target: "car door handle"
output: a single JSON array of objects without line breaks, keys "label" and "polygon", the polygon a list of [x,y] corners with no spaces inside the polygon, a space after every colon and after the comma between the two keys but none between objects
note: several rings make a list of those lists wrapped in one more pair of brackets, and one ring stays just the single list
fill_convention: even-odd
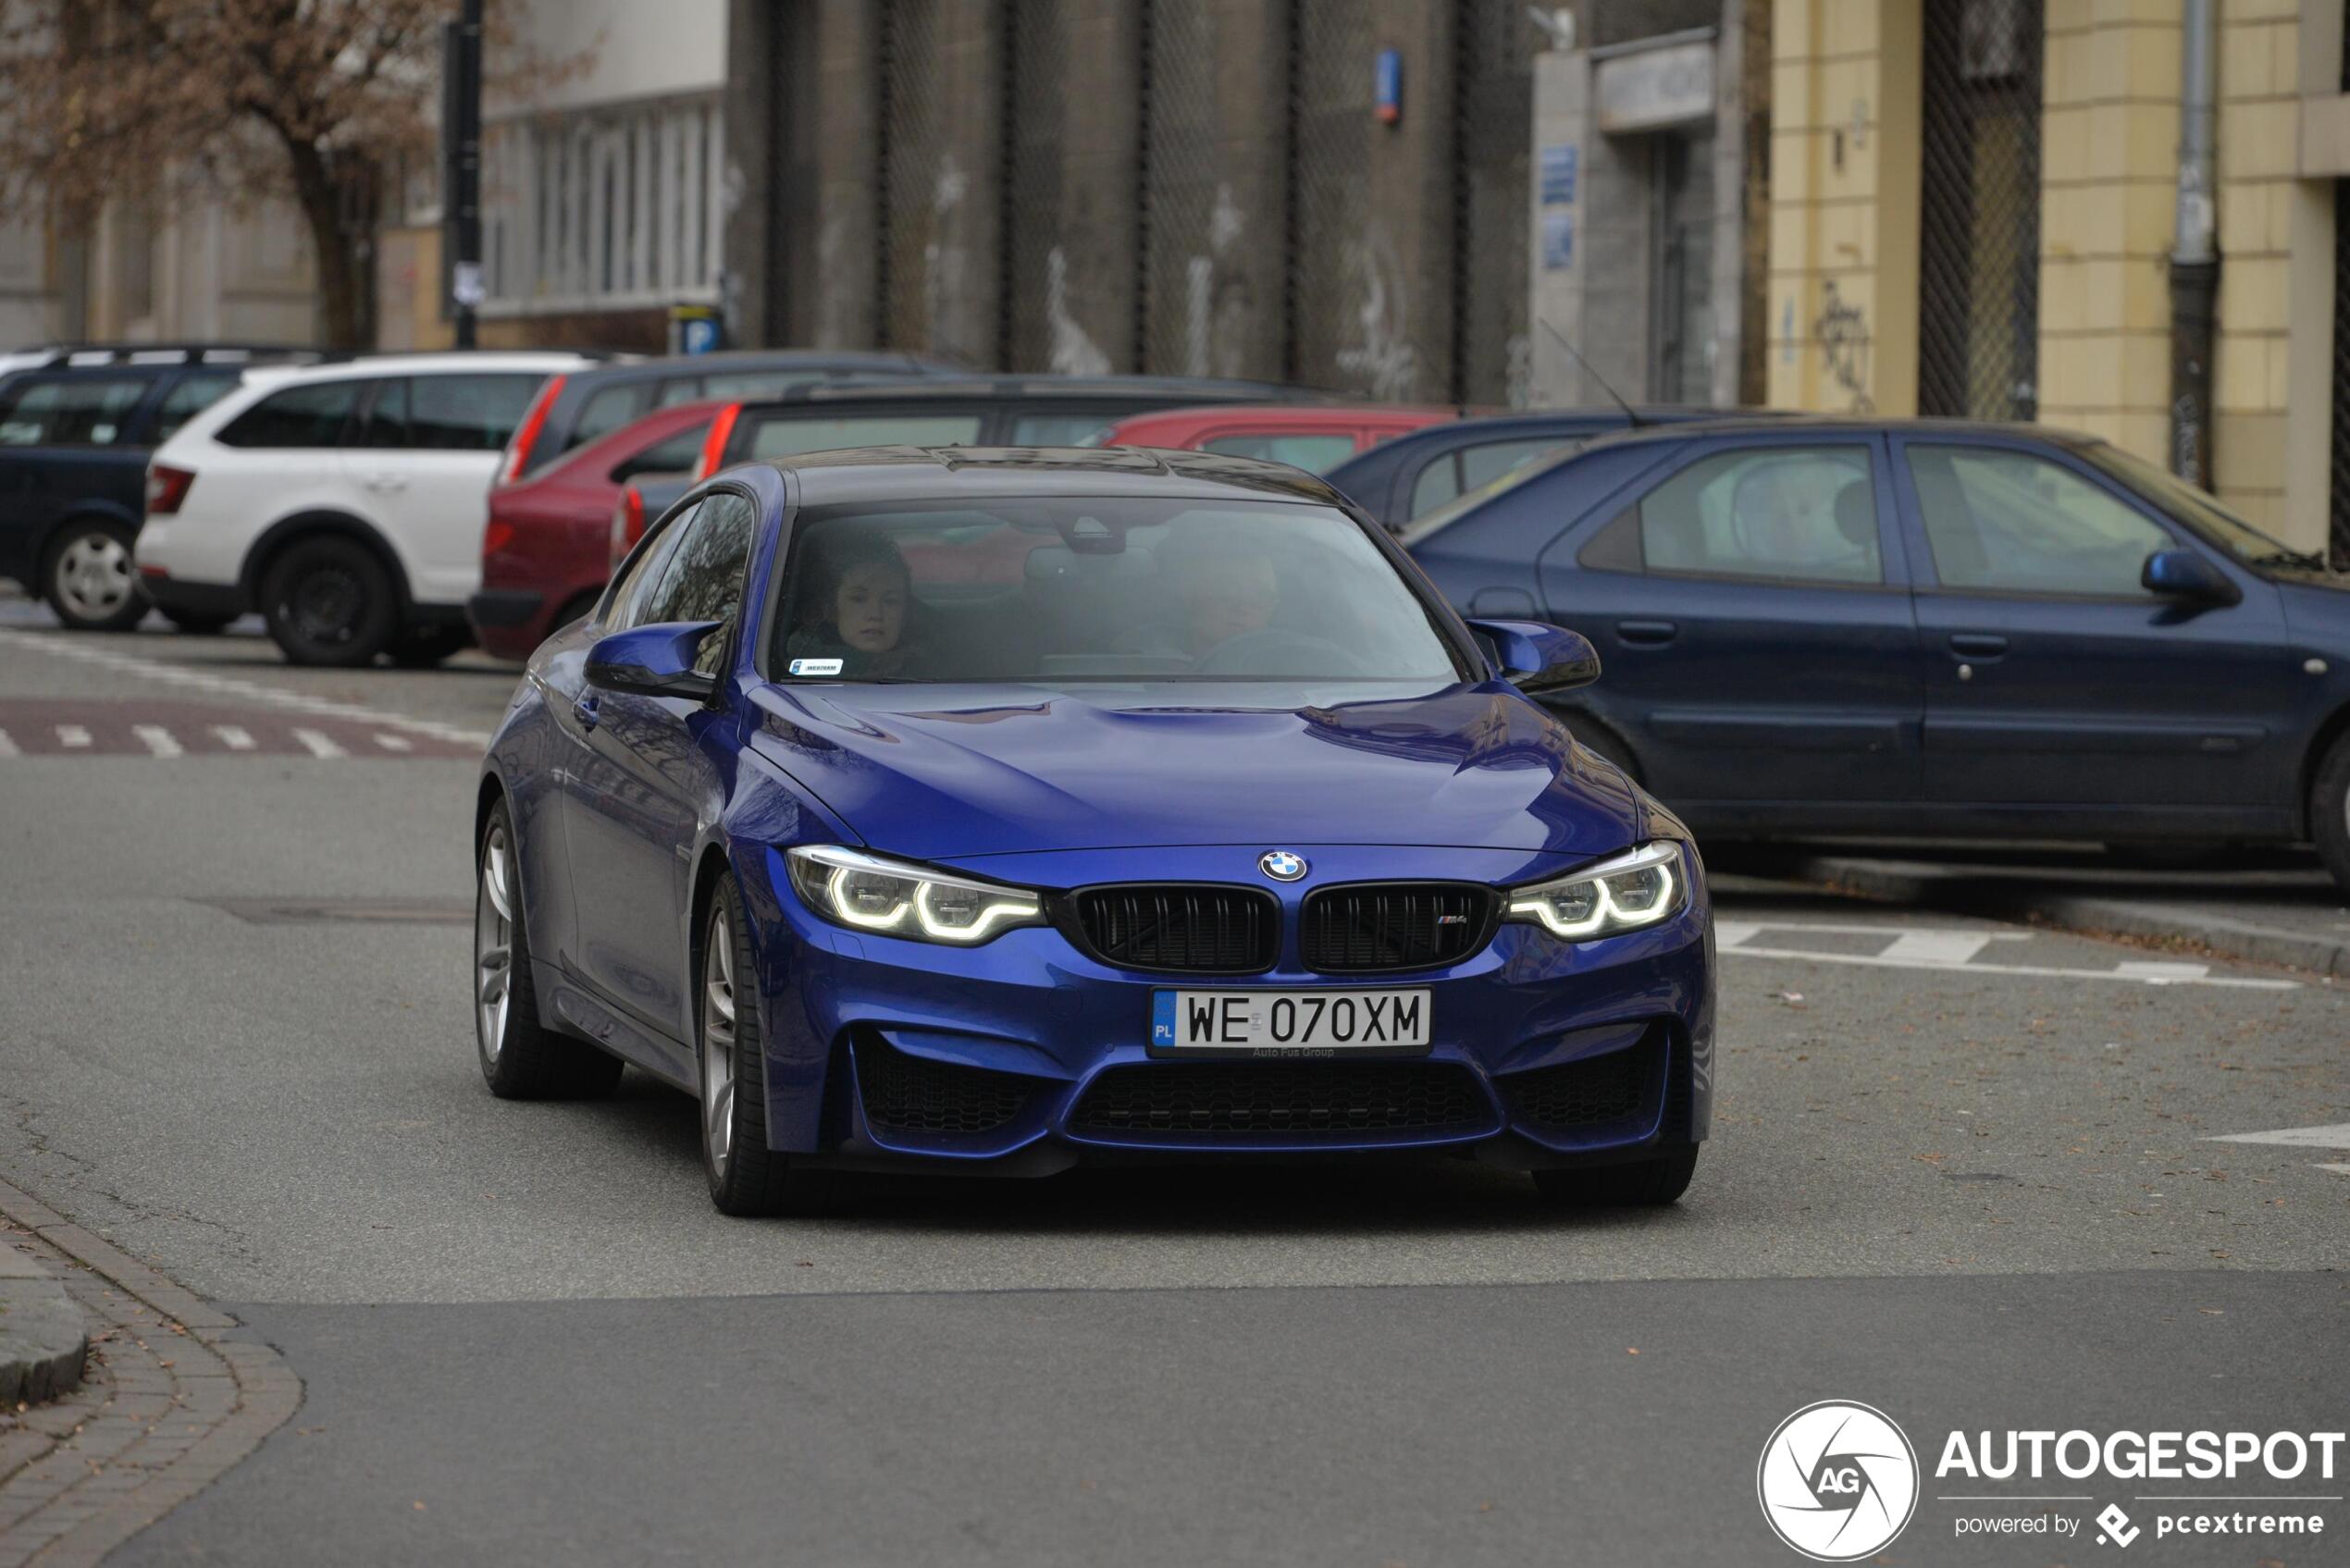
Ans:
[{"label": "car door handle", "polygon": [[1617,623],[1615,629],[1620,639],[1626,644],[1640,646],[1660,646],[1673,641],[1677,636],[1677,623],[1664,620],[1627,620]]},{"label": "car door handle", "polygon": [[365,482],[367,488],[385,493],[395,493],[407,488],[407,479],[395,475],[378,474],[369,475]]},{"label": "car door handle", "polygon": [[591,731],[596,728],[600,720],[597,698],[592,696],[582,696],[575,699],[572,706],[572,712],[583,728]]},{"label": "car door handle", "polygon": [[2009,642],[2005,636],[1989,634],[1953,634],[1948,639],[1948,648],[1954,656],[1985,661],[1996,661],[2008,651]]}]

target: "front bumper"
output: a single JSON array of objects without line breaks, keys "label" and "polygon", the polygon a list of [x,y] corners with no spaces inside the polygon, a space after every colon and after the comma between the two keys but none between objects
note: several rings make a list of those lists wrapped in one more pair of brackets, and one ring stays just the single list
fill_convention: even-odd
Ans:
[{"label": "front bumper", "polygon": [[[1293,943],[1272,971],[1240,978],[1124,971],[1094,959],[1055,928],[1022,928],[970,950],[847,932],[813,917],[791,892],[780,856],[769,850],[752,895],[761,938],[771,1141],[774,1147],[863,1164],[951,1164],[1026,1175],[1088,1160],[1447,1150],[1517,1168],[1605,1163],[1703,1139],[1710,1124],[1714,996],[1710,906],[1700,878],[1684,910],[1655,929],[1570,945],[1529,925],[1507,924],[1474,957],[1447,968],[1367,976],[1312,974],[1295,967]],[[1154,992],[1165,989],[1317,988],[1428,990],[1433,1038],[1426,1054],[1168,1059],[1146,1046]],[[1314,848],[1315,880],[1279,891],[1292,931],[1301,898],[1326,881],[1465,877],[1463,851]],[[1255,849],[1155,851],[1147,876],[1123,855],[1123,879],[1083,869],[1058,885],[1117,880],[1243,881],[1225,861],[1253,866]],[[1475,879],[1511,883],[1528,857],[1474,851],[1490,858]]]}]

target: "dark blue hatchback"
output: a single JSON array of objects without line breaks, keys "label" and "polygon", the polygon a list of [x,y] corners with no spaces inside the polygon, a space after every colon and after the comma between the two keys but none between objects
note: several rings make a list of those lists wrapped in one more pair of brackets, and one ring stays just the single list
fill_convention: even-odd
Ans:
[{"label": "dark blue hatchback", "polygon": [[1960,424],[1774,419],[1635,432],[1528,469],[1414,525],[1404,542],[1450,599],[1471,614],[1546,619],[1587,634],[1602,653],[1606,679],[1554,701],[1570,725],[1709,836],[1818,833],[2089,838],[2110,842],[2314,842],[2336,880],[2350,885],[2350,581],[2232,517],[2206,497],[2103,441],[2043,429]]},{"label": "dark blue hatchback", "polygon": [[521,1096],[608,1090],[625,1059],[698,1095],[711,1194],[728,1213],[812,1204],[830,1172],[856,1164],[1039,1174],[1090,1157],[1186,1159],[1449,1151],[1525,1171],[1561,1200],[1670,1203],[1687,1187],[1711,1114],[1713,990],[1709,895],[1687,830],[1528,698],[1596,675],[1588,643],[1541,624],[1456,619],[1387,536],[1320,482],[1279,465],[1195,452],[897,448],[828,453],[731,470],[691,493],[640,542],[593,615],[539,648],[489,751],[480,792],[475,996],[479,1065],[495,1093]]}]

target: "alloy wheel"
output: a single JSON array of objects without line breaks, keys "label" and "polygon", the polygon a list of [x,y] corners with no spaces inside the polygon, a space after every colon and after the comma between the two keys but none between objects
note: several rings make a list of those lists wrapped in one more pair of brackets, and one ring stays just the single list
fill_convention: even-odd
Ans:
[{"label": "alloy wheel", "polygon": [[352,573],[330,565],[306,573],[295,583],[289,611],[296,634],[305,640],[325,647],[351,642],[362,611],[362,589]]},{"label": "alloy wheel", "polygon": [[509,841],[505,824],[499,821],[485,838],[476,906],[475,975],[477,1021],[484,1060],[495,1064],[504,1041],[512,994],[513,919]]},{"label": "alloy wheel", "polygon": [[60,553],[54,576],[55,591],[64,605],[75,614],[86,620],[101,620],[114,614],[126,604],[136,587],[130,554],[119,539],[109,534],[93,532],[71,540]]},{"label": "alloy wheel", "polygon": [[705,1146],[713,1170],[724,1172],[730,1154],[735,1097],[736,1001],[734,981],[734,937],[726,908],[722,904],[713,911],[704,947],[705,960],[701,1012],[701,1096]]}]

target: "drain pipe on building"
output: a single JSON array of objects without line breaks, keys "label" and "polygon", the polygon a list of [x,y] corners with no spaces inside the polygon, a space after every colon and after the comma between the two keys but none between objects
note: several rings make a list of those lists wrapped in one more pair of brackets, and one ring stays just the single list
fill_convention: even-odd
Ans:
[{"label": "drain pipe on building", "polygon": [[2183,7],[2182,128],[2178,157],[2174,243],[2169,268],[2171,307],[2171,469],[2178,476],[2207,490],[2211,486],[2212,365],[2216,337],[2215,308],[2220,265],[2216,241],[2215,69],[2216,0],[2186,0]]}]

